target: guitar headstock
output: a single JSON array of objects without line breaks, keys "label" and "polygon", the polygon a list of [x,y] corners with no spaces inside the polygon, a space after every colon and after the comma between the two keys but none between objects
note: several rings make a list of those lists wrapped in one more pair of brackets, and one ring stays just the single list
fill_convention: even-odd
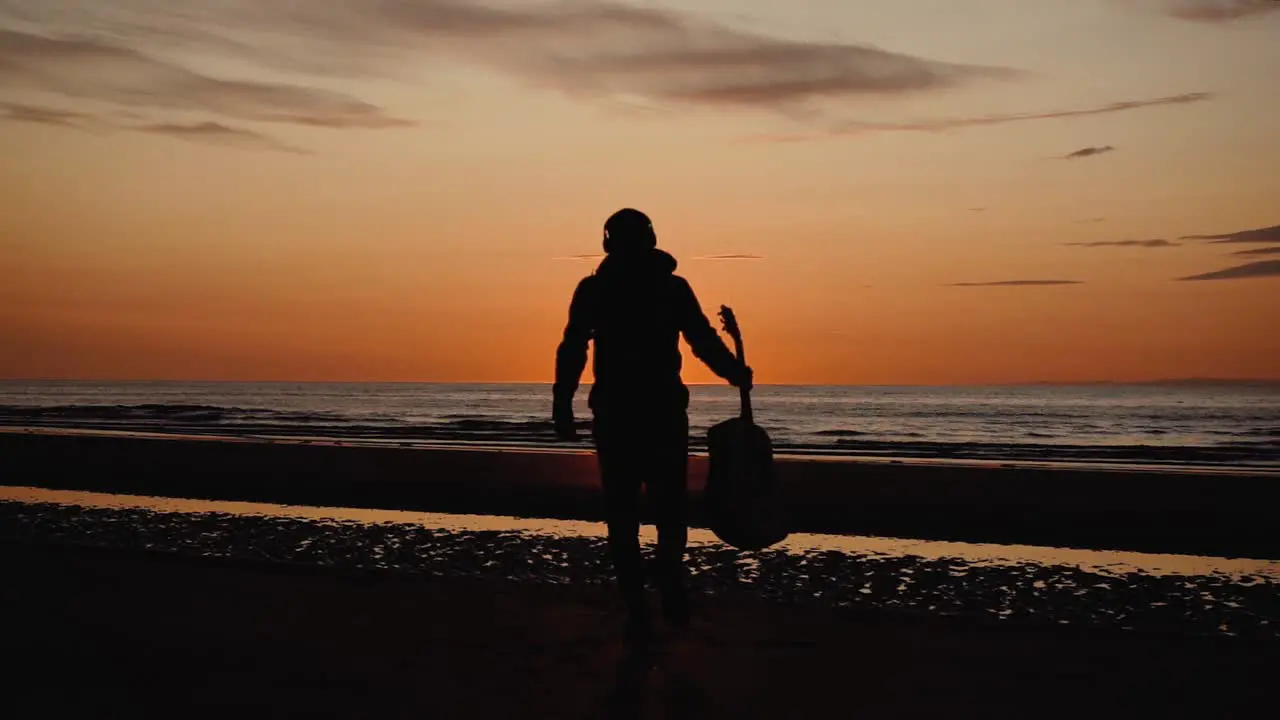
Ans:
[{"label": "guitar headstock", "polygon": [[731,338],[737,342],[741,342],[741,335],[736,318],[731,308],[723,304],[720,309],[719,314],[724,330]]}]

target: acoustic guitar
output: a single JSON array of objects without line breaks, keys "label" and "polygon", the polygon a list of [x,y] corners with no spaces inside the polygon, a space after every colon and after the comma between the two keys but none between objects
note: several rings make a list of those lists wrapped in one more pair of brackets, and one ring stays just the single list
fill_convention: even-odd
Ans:
[{"label": "acoustic guitar", "polygon": [[[740,415],[712,426],[708,432],[709,470],[704,497],[704,516],[708,528],[723,542],[742,550],[759,550],[778,543],[788,537],[780,488],[774,470],[772,442],[765,430],[754,423],[750,389],[740,387]],[[719,313],[725,332],[733,339],[737,358],[745,363],[744,342],[736,319],[730,307],[722,306]]]}]

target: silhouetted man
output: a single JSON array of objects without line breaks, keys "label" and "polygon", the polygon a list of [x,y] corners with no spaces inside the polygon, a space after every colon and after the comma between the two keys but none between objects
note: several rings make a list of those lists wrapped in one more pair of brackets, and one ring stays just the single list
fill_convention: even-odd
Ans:
[{"label": "silhouetted man", "polygon": [[650,624],[644,596],[645,574],[638,540],[640,488],[645,487],[659,535],[651,576],[662,595],[664,616],[675,625],[685,626],[690,619],[683,561],[687,538],[688,391],[680,376],[682,360],[677,342],[682,332],[693,351],[713,372],[735,385],[751,387],[752,371],[732,354],[708,320],[687,280],[675,274],[677,260],[657,247],[656,235],[648,216],[629,207],[613,214],[604,225],[604,259],[593,274],[579,282],[570,305],[569,319],[557,352],[553,415],[557,435],[566,439],[575,436],[572,402],[586,364],[588,342],[594,341],[594,381],[589,398],[608,521],[608,540],[616,575],[629,615],[628,630],[643,633]]}]

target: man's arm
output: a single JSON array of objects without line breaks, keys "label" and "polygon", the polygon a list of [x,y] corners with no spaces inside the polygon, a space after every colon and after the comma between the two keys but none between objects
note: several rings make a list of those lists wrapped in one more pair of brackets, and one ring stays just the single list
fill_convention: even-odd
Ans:
[{"label": "man's arm", "polygon": [[566,419],[572,424],[572,399],[577,390],[586,365],[588,344],[592,336],[591,307],[592,278],[588,277],[581,281],[575,290],[569,309],[569,318],[556,354],[555,382],[553,387],[554,407],[553,411],[558,423]]},{"label": "man's arm", "polygon": [[735,385],[742,385],[750,382],[747,369],[729,349],[704,313],[691,286],[682,278],[677,278],[681,297],[681,330],[695,355],[717,375]]}]

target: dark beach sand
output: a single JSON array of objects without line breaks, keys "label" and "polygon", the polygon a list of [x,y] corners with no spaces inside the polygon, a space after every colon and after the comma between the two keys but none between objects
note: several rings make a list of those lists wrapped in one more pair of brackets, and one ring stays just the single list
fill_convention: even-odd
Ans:
[{"label": "dark beach sand", "polygon": [[[695,529],[686,559],[692,589],[701,595],[766,601],[794,607],[883,612],[922,617],[957,616],[1030,626],[1111,628],[1280,640],[1280,564],[1274,562],[1123,553],[832,536],[795,536],[785,544],[754,552],[739,552]],[[210,557],[449,578],[584,587],[612,582],[603,524],[594,523],[344,509],[119,496],[23,488],[0,488],[0,543],[142,550],[200,558]]]},{"label": "dark beach sand", "polygon": [[602,586],[542,586],[194,558],[130,551],[0,543],[0,560],[6,569],[6,704],[15,717],[299,717],[605,717],[770,718],[813,717],[1255,717],[1272,705],[1278,644],[1245,639],[999,625],[956,618],[912,618],[862,611],[787,608],[743,599],[708,600],[688,636],[664,641],[652,662],[628,662],[617,637],[612,595]]},{"label": "dark beach sand", "polygon": [[[1262,620],[1277,617],[1266,585],[1224,586],[1225,578],[1099,578],[1059,569],[958,569],[952,560],[833,558],[829,552],[798,562],[760,556],[760,589],[878,601],[843,607],[719,591],[738,587],[726,549],[696,548],[704,594],[693,630],[683,637],[665,637],[651,658],[623,652],[613,592],[597,581],[604,548],[590,539],[541,540],[495,532],[449,533],[414,526],[317,523],[294,519],[90,509],[9,502],[0,515],[0,560],[6,569],[6,702],[15,717],[233,717],[238,716],[631,718],[873,717],[1251,717],[1270,704],[1280,645]],[[797,530],[1276,558],[1277,478],[831,462],[782,462]],[[437,450],[0,433],[0,484],[192,498],[599,520],[594,459],[590,454]],[[1020,610],[1004,623],[978,613],[940,615],[885,607],[911,593],[893,585],[916,576],[920,601],[974,608],[1018,591]],[[566,585],[534,581],[539,575],[571,575]],[[1221,621],[1243,634],[1204,635]],[[692,484],[700,488],[706,463],[694,462]]]},{"label": "dark beach sand", "polygon": [[[1135,470],[799,460],[779,461],[794,531],[1238,557],[1280,559],[1280,533],[1276,530],[1274,508],[1280,507],[1280,477]],[[0,484],[202,499],[591,520],[603,519],[594,458],[590,453],[435,449],[327,445],[292,442],[222,441],[62,435],[0,431]],[[706,475],[706,460],[694,457],[690,480],[696,494]]]}]

